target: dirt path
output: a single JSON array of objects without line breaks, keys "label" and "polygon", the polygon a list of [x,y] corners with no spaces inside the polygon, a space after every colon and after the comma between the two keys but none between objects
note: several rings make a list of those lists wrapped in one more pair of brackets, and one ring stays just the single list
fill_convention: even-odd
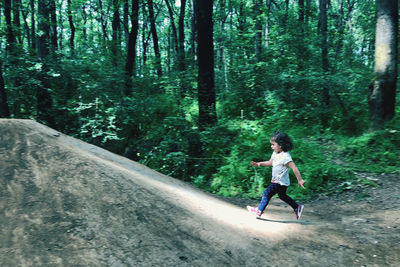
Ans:
[{"label": "dirt path", "polygon": [[248,214],[244,207],[252,201],[236,199],[228,201],[203,192],[175,179],[160,174],[142,165],[67,136],[29,120],[0,120],[0,189],[0,266],[267,266],[399,266],[400,181],[397,173],[372,178],[380,185],[376,188],[364,188],[346,192],[336,197],[323,196],[307,203],[303,218],[297,222],[292,212],[279,200],[274,200],[263,217],[257,219]]}]

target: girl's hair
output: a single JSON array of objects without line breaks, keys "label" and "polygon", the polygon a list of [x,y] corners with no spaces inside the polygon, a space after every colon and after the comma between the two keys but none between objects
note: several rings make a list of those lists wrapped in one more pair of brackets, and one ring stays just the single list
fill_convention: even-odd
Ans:
[{"label": "girl's hair", "polygon": [[281,145],[282,150],[285,152],[289,151],[293,149],[293,143],[291,139],[286,133],[278,131],[275,131],[271,136],[270,138],[271,140],[276,142],[280,147]]}]

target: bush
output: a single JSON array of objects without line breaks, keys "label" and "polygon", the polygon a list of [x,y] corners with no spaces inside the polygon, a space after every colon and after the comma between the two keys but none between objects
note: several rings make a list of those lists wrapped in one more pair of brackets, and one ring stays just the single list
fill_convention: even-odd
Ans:
[{"label": "bush", "polygon": [[[239,195],[253,197],[258,197],[270,183],[271,177],[271,168],[254,168],[248,163],[252,160],[257,161],[268,160],[272,152],[269,145],[269,140],[270,134],[274,130],[259,125],[255,122],[248,121],[242,128],[235,143],[231,145],[231,153],[226,158],[219,169],[217,173],[213,175],[211,186],[211,190],[215,193],[228,196],[235,196]],[[324,154],[319,142],[304,136],[303,130],[295,129],[288,133],[293,137],[295,148],[290,152],[302,176],[306,181],[306,191],[297,186],[297,180],[291,170],[290,175],[292,186],[289,187],[289,192],[294,198],[299,199],[308,198],[315,194],[324,190],[332,183],[338,183],[339,180],[345,180],[351,178],[353,175],[342,167],[331,162]]]},{"label": "bush", "polygon": [[359,171],[378,172],[391,172],[399,169],[400,165],[399,159],[400,157],[400,131],[393,129],[386,129],[380,131],[365,133],[356,137],[343,138],[339,140],[342,153],[349,163],[349,166]]}]

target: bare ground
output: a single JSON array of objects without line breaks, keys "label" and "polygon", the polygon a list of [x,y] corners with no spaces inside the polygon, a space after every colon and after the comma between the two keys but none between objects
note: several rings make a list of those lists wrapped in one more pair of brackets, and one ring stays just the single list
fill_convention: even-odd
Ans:
[{"label": "bare ground", "polygon": [[245,206],[253,201],[237,199],[222,199],[196,189],[189,185],[151,170],[142,165],[62,134],[30,120],[0,120],[0,232],[0,266],[260,266],[400,266],[400,184],[399,173],[381,175],[359,174],[375,181],[379,187],[360,187],[335,196],[322,195],[318,198],[307,202],[302,220],[296,221],[291,210],[279,200],[273,200],[262,218],[257,219],[247,213]]}]

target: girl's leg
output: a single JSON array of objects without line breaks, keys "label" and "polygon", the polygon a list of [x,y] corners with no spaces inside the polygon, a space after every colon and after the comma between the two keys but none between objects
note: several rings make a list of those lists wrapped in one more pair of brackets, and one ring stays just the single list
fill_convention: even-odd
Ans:
[{"label": "girl's leg", "polygon": [[290,197],[286,194],[287,186],[285,186],[279,185],[278,194],[279,198],[288,204],[295,210],[297,209],[299,205]]},{"label": "girl's leg", "polygon": [[262,200],[261,201],[258,207],[258,210],[262,213],[265,209],[273,195],[275,195],[278,191],[280,185],[276,183],[273,183],[267,187],[263,194]]}]

